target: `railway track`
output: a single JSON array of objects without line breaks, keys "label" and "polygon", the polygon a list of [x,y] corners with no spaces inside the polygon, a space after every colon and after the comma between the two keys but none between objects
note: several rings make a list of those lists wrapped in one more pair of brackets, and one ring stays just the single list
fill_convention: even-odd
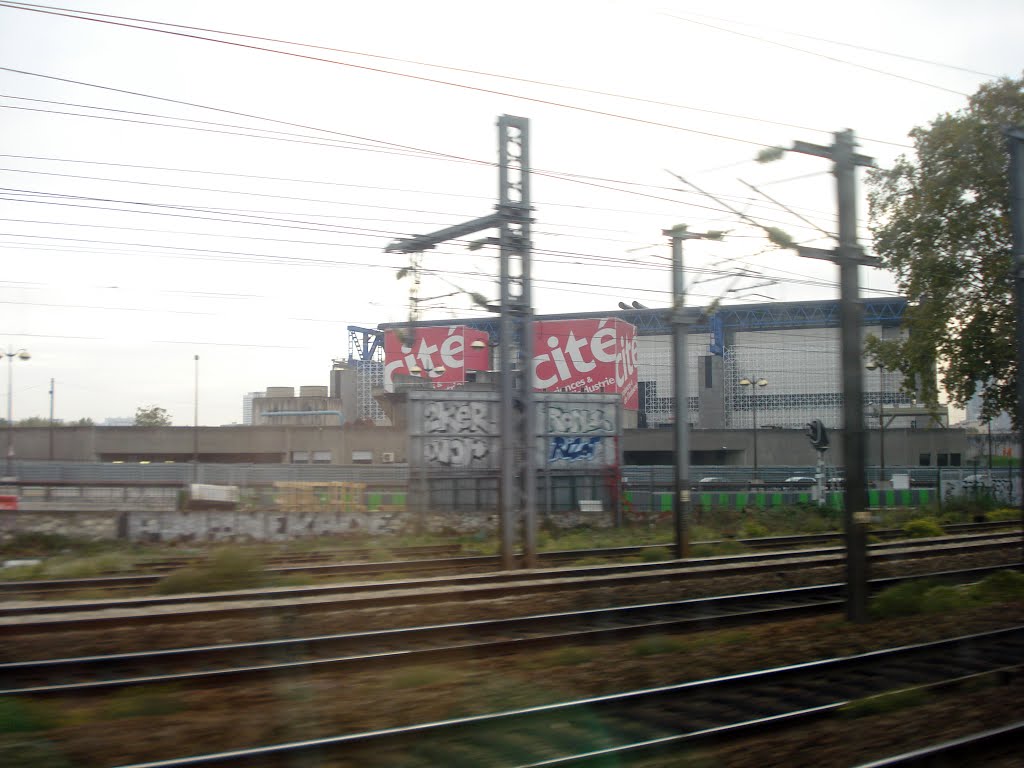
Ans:
[{"label": "railway track", "polygon": [[[304,670],[356,671],[382,665],[390,669],[400,664],[423,664],[535,650],[562,645],[582,645],[654,634],[781,620],[833,612],[843,605],[844,584],[831,584],[702,598],[495,619],[305,637],[0,664],[1,696],[107,692],[119,688],[160,683],[217,683]],[[925,578],[938,579],[946,583],[966,583],[1000,569],[993,567],[939,573],[921,577],[877,579],[869,583],[874,592],[904,581]]]},{"label": "railway track", "polygon": [[712,745],[744,735],[795,727],[836,714],[851,702],[895,690],[948,691],[985,681],[1020,679],[1024,647],[1024,627],[1019,627],[683,683],[525,708],[408,725],[400,727],[134,764],[124,768],[182,768],[199,765],[290,765],[301,759],[331,759],[331,765],[378,768],[430,766],[503,766],[528,767],[605,765],[687,747]]},{"label": "railway track", "polygon": [[[330,553],[321,553],[311,560],[271,566],[265,570],[271,576],[305,574],[317,577],[338,577],[357,578],[383,575],[454,572],[477,573],[500,570],[500,558],[493,556],[454,555],[379,562],[325,562]],[[166,572],[103,576],[75,579],[48,579],[0,582],[0,599],[28,599],[61,593],[88,590],[127,592],[151,589],[166,576]],[[648,552],[661,551],[668,557],[669,545],[642,545],[638,546],[545,552],[539,556],[541,567],[550,568],[594,557],[611,558],[642,557]],[[837,533],[737,540],[755,550],[799,549],[821,545],[842,538]],[[1013,534],[1004,523],[967,523],[955,528],[956,535],[969,535],[975,532],[1005,532],[1008,536]],[[900,545],[903,531],[893,530],[872,532],[873,536],[886,541],[874,549]],[[193,561],[176,561],[183,566]],[[711,545],[722,542],[704,542]],[[920,539],[901,542],[931,540]],[[947,540],[946,536],[935,540]]]},{"label": "railway track", "polygon": [[[45,628],[51,630],[126,625],[136,622],[176,622],[227,616],[258,615],[274,608],[284,608],[293,613],[343,608],[428,605],[468,599],[475,600],[612,587],[638,586],[671,580],[704,579],[756,574],[785,568],[788,572],[819,568],[840,567],[845,561],[845,550],[835,547],[814,550],[771,552],[665,562],[603,565],[574,569],[540,569],[380,582],[337,583],[316,586],[86,601],[0,603],[0,634],[14,634]],[[887,542],[872,545],[868,555],[876,562],[981,553],[1018,547],[1020,538],[1013,533],[946,537],[926,543]]]}]

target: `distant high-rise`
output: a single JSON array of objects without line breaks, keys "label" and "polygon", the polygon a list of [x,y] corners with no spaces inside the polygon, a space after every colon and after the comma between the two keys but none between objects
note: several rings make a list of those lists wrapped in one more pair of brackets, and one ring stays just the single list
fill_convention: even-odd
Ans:
[{"label": "distant high-rise", "polygon": [[253,418],[253,400],[256,398],[265,397],[265,391],[247,392],[243,397],[243,418],[242,423],[245,425],[251,425],[254,423]]}]

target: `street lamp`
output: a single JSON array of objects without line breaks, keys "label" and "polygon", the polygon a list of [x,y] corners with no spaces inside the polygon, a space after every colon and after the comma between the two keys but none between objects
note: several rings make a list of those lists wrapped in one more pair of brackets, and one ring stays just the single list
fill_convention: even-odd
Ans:
[{"label": "street lamp", "polygon": [[880,482],[884,482],[885,478],[885,468],[884,435],[885,428],[884,417],[884,374],[887,369],[880,363],[876,359],[871,362],[866,364],[866,369],[872,371],[879,370],[880,374],[878,410],[879,421],[880,439],[879,449],[880,451],[880,473],[879,478]]},{"label": "street lamp", "polygon": [[7,440],[6,477],[12,477],[12,463],[14,456],[13,427],[13,360],[16,356],[20,360],[28,361],[31,357],[30,353],[25,349],[15,351],[9,348],[7,352],[0,352],[8,358],[8,387],[7,410]]},{"label": "street lamp", "polygon": [[746,387],[751,387],[752,401],[753,431],[753,478],[756,482],[758,478],[758,452],[757,435],[758,431],[757,418],[757,397],[756,393],[758,387],[766,387],[769,382],[763,378],[752,379],[748,377],[744,377],[739,380],[739,385]]}]

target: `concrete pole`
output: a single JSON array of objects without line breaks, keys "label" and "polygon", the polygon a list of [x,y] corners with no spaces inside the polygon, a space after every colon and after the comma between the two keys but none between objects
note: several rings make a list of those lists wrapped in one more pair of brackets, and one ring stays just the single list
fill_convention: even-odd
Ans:
[{"label": "concrete pole", "polygon": [[867,621],[868,562],[867,557],[867,523],[871,520],[867,508],[863,406],[862,344],[861,335],[863,309],[859,298],[859,247],[857,242],[856,187],[853,131],[847,130],[836,134],[833,149],[834,170],[837,180],[837,198],[839,218],[839,238],[841,353],[844,405],[843,449],[846,469],[845,486],[845,528],[847,547],[847,619],[861,624]]},{"label": "concrete pole", "polygon": [[685,307],[683,249],[682,244],[686,236],[686,227],[682,225],[662,232],[671,238],[672,250],[672,353],[675,420],[674,427],[675,470],[673,504],[674,518],[674,554],[676,558],[686,558],[689,553],[689,531],[690,499],[688,401],[686,368],[687,350],[687,330],[684,317]]},{"label": "concrete pole", "polygon": [[[1009,171],[1011,224],[1012,230],[1012,263],[1015,292],[1016,317],[1017,384],[1016,427],[1024,436],[1024,128],[1012,128],[1005,131],[1010,159]],[[1020,464],[1021,500],[1020,504],[1022,524],[1024,527],[1024,459]]]}]

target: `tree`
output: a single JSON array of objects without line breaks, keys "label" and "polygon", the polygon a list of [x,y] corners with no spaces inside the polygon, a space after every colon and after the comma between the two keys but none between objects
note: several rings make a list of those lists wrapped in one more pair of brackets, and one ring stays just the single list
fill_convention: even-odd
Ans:
[{"label": "tree", "polygon": [[929,126],[915,128],[910,135],[914,143],[913,157],[901,156],[890,170],[875,170],[868,173],[870,226],[875,238],[874,251],[896,275],[898,286],[910,301],[905,320],[911,336],[904,340],[867,339],[866,352],[889,369],[904,373],[904,390],[915,392],[931,405],[937,404],[936,367],[950,400],[962,407],[981,387],[984,417],[989,418],[1004,410],[1015,414],[1017,366],[1013,341],[1015,333],[1009,202],[1008,155],[1002,129],[1011,125],[1024,125],[1024,79],[1004,79],[985,84],[970,98],[966,109],[937,117]]},{"label": "tree", "polygon": [[135,426],[148,427],[170,426],[172,422],[170,414],[164,409],[155,405],[151,405],[148,407],[138,407],[135,416]]}]

